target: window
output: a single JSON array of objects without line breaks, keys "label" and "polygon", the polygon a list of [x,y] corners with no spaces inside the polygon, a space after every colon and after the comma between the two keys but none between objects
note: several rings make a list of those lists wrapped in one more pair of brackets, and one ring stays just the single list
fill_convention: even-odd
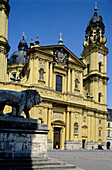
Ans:
[{"label": "window", "polygon": [[76,79],[75,82],[75,89],[78,89],[78,79]]},{"label": "window", "polygon": [[87,75],[90,71],[90,64],[87,64]]},{"label": "window", "polygon": [[98,102],[100,103],[101,102],[101,98],[102,94],[100,92],[98,95]]},{"label": "window", "polygon": [[110,122],[108,122],[108,127],[110,127]]},{"label": "window", "polygon": [[110,137],[110,130],[108,130],[108,137]]},{"label": "window", "polygon": [[99,130],[99,137],[101,137],[101,130]]},{"label": "window", "polygon": [[74,125],[74,133],[78,133],[78,124],[76,122]]},{"label": "window", "polygon": [[99,120],[99,124],[101,124],[101,120]]},{"label": "window", "polygon": [[56,91],[61,92],[62,92],[62,76],[58,75],[56,75]]},{"label": "window", "polygon": [[99,62],[99,72],[101,72],[101,62]]}]

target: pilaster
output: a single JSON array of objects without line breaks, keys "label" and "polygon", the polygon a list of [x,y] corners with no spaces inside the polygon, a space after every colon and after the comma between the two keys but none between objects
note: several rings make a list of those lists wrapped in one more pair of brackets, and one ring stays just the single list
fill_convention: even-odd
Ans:
[{"label": "pilaster", "polygon": [[50,108],[48,111],[48,128],[49,132],[48,135],[48,139],[51,139],[51,114],[52,110]]},{"label": "pilaster", "polygon": [[68,92],[70,92],[70,68],[68,71]]},{"label": "pilaster", "polygon": [[66,123],[66,140],[69,140],[69,111],[67,111],[67,115],[66,120],[67,118]]},{"label": "pilaster", "polygon": [[52,88],[52,63],[50,63],[50,88]]}]

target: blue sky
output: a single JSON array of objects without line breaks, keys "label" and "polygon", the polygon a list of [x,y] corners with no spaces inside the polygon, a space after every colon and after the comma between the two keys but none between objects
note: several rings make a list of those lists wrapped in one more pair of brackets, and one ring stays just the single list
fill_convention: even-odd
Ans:
[{"label": "blue sky", "polygon": [[[13,52],[17,50],[18,44],[22,37],[23,32],[25,32],[26,40],[29,46],[32,37],[35,41],[37,36],[39,37],[40,45],[44,46],[47,45],[57,45],[59,40],[59,33],[62,32],[63,36],[62,36],[65,47],[66,46],[79,58],[83,48],[83,43],[85,39],[85,30],[87,26],[89,20],[90,20],[94,13],[95,0],[10,0],[11,12],[10,10],[9,21],[8,38],[11,49],[9,55],[10,56]],[[109,79],[107,87],[108,92],[107,95],[107,103],[109,108],[112,108],[112,0],[97,0],[97,6],[102,9],[97,13],[102,16],[105,26],[105,35],[107,38],[107,48],[109,49],[109,53],[107,59],[107,72]]]}]

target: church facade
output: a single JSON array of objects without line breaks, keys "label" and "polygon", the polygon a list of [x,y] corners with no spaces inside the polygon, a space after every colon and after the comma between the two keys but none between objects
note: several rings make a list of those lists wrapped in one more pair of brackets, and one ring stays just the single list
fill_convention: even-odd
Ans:
[{"label": "church facade", "polygon": [[[108,79],[107,74],[107,58],[108,50],[106,46],[106,38],[104,37],[105,29],[102,17],[98,15],[97,10],[88,23],[85,33],[85,40],[83,44],[84,48],[80,59],[71,52],[63,43],[61,35],[58,45],[48,46],[40,46],[38,38],[35,42],[31,41],[29,49],[24,37],[24,35],[18,46],[18,51],[15,52],[7,59],[10,48],[7,38],[8,26],[8,18],[10,10],[9,0],[2,0],[0,3],[0,63],[2,63],[0,66],[0,89],[20,91],[28,89],[34,89],[38,91],[42,98],[41,104],[32,108],[30,112],[31,117],[35,119],[40,119],[43,124],[47,124],[49,132],[48,135],[48,149],[78,149],[82,148],[87,149],[97,148],[101,145],[106,146],[106,137],[107,115],[108,114],[106,101],[107,89],[107,83]],[[10,112],[11,108],[8,106],[4,109],[4,113]]]}]

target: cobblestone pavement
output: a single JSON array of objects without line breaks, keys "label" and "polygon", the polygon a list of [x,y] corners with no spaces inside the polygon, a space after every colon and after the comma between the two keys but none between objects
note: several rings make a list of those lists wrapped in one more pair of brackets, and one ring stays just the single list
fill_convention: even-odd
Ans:
[{"label": "cobblestone pavement", "polygon": [[76,165],[76,167],[81,168],[87,170],[112,170],[112,151],[108,151],[94,150],[91,151],[87,150],[70,150],[72,151],[66,150],[51,150],[53,151],[48,151],[48,155],[53,158],[55,158],[61,161],[63,161],[73,165]]}]

